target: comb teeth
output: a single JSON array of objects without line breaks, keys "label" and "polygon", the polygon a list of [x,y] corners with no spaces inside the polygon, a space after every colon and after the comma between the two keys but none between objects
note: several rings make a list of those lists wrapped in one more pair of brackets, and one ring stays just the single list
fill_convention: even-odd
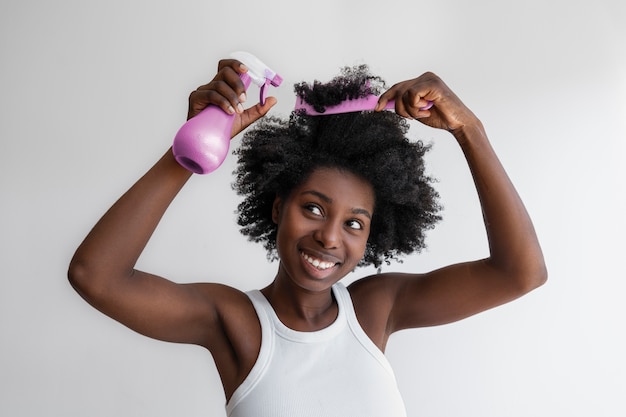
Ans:
[{"label": "comb teeth", "polygon": [[[298,98],[296,103],[295,110],[304,110],[307,115],[326,115],[346,113],[362,111],[373,110],[378,102],[379,97],[370,94],[369,96],[357,99],[345,100],[337,105],[326,107],[325,112],[317,112],[312,106],[305,102],[302,98]],[[394,102],[390,100],[385,108],[394,109]]]},{"label": "comb teeth", "polygon": [[[296,99],[295,111],[304,110],[307,115],[315,116],[318,115],[328,115],[346,113],[364,111],[373,111],[378,103],[379,97],[374,95],[370,95],[365,97],[357,99],[345,100],[337,105],[326,107],[325,112],[318,112],[301,98]],[[395,101],[391,100],[385,105],[384,109],[388,109],[393,110],[395,107]],[[420,110],[427,110],[431,108],[433,104],[432,101],[428,101],[428,105],[424,107],[420,108]]]}]

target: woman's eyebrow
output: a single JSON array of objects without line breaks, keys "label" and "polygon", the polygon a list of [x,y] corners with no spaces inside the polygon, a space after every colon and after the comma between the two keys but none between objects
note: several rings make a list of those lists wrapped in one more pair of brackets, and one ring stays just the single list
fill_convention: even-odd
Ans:
[{"label": "woman's eyebrow", "polygon": [[307,190],[302,192],[303,195],[310,194],[316,196],[324,201],[324,202],[331,203],[333,202],[333,199],[330,197],[320,192],[313,190]]},{"label": "woman's eyebrow", "polygon": [[[303,195],[309,194],[317,197],[329,204],[333,202],[333,199],[325,194],[322,193],[318,191],[312,190],[307,190],[302,192]],[[350,211],[354,214],[360,214],[366,216],[370,221],[372,217],[370,212],[368,210],[360,208],[355,208]]]},{"label": "woman's eyebrow", "polygon": [[354,214],[360,214],[365,216],[369,219],[371,220],[372,217],[369,211],[365,209],[356,208],[352,210],[353,215]]}]

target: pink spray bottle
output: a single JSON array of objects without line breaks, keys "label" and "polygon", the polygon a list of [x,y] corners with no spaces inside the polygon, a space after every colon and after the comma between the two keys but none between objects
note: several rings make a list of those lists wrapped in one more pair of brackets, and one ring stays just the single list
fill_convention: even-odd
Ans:
[{"label": "pink spray bottle", "polygon": [[[186,122],[179,130],[174,139],[172,149],[177,162],[190,171],[197,174],[207,174],[218,168],[224,161],[228,153],[231,133],[235,115],[231,115],[214,105],[210,105],[201,112]],[[236,59],[248,67],[248,72],[240,75],[246,89],[254,82],[260,89],[260,103],[264,104],[267,84],[277,87],[283,82],[282,77],[268,67],[252,54],[240,51],[231,54],[231,58]]]}]

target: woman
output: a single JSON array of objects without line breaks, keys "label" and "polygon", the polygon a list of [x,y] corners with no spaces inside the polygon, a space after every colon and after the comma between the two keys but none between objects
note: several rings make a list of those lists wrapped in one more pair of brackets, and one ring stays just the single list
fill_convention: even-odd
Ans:
[{"label": "woman", "polygon": [[[249,239],[265,244],[269,257],[279,259],[278,270],[272,282],[262,290],[245,293],[229,286],[213,283],[179,284],[133,268],[166,209],[191,175],[168,152],[108,210],[78,249],[70,265],[69,278],[75,289],[95,308],[144,335],[161,340],[202,345],[211,352],[222,381],[229,416],[406,416],[391,370],[383,355],[389,335],[399,330],[450,323],[512,300],[543,284],[547,276],[542,254],[529,216],[488,141],[481,122],[438,77],[430,73],[394,85],[381,95],[375,110],[323,116],[326,107],[378,93],[385,85],[363,67],[348,70],[328,84],[296,85],[297,94],[322,115],[300,110],[293,113],[288,122],[266,116],[247,132],[241,145],[235,188],[245,198],[240,207],[239,223]],[[359,279],[346,288],[339,280],[360,265],[377,265],[424,248],[424,232],[439,221],[437,195],[423,169],[424,145],[406,140],[407,119],[416,119],[431,127],[448,130],[461,146],[472,174],[481,203],[489,244],[489,257],[419,274],[382,273]],[[244,111],[245,90],[238,75],[248,70],[236,60],[222,60],[214,79],[190,95],[189,118],[211,103],[236,116],[232,137],[265,115],[276,102],[273,97]],[[382,110],[393,99],[396,113]]]}]

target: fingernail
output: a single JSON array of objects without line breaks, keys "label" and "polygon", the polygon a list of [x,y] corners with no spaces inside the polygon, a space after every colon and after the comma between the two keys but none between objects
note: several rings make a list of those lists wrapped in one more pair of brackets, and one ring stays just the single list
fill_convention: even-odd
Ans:
[{"label": "fingernail", "polygon": [[239,101],[243,103],[244,102],[245,102],[247,98],[245,93],[242,93],[239,97]]},{"label": "fingernail", "polygon": [[237,106],[238,113],[242,113],[244,110],[244,109],[241,103],[238,103]]},{"label": "fingernail", "polygon": [[229,114],[231,114],[235,113],[235,109],[231,106],[229,106],[227,110]]}]

